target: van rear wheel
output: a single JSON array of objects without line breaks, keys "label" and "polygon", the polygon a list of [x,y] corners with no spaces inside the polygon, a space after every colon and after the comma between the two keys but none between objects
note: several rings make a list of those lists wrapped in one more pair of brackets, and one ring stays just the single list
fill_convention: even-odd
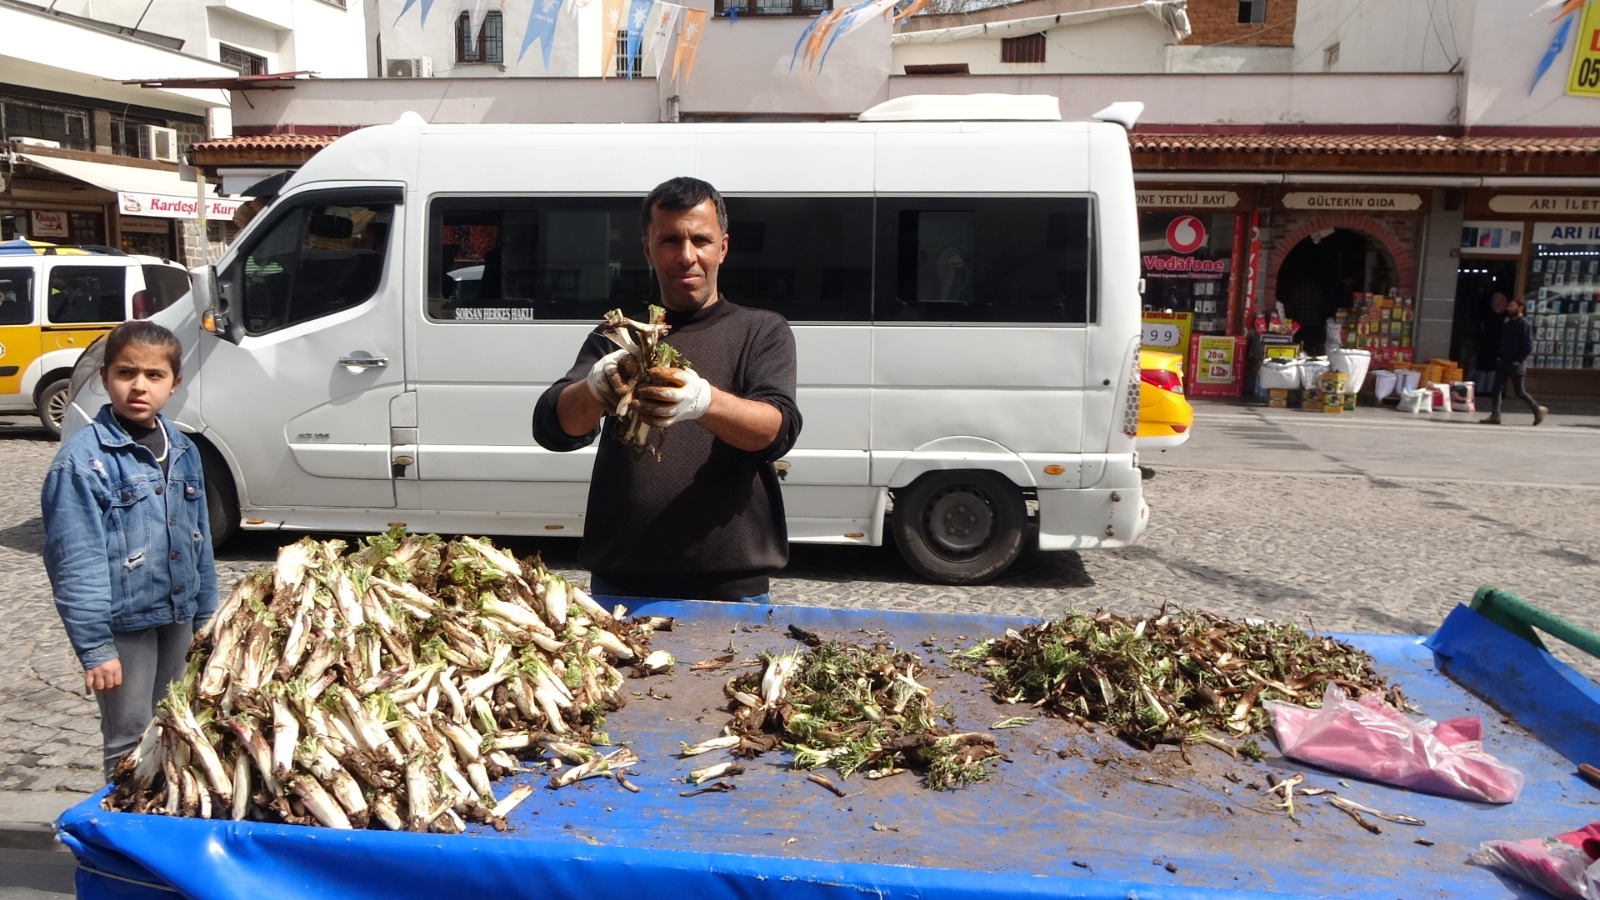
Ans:
[{"label": "van rear wheel", "polygon": [[37,404],[41,423],[53,439],[59,440],[62,434],[63,424],[69,401],[70,379],[60,379],[49,384],[40,392]]},{"label": "van rear wheel", "polygon": [[893,530],[900,553],[913,570],[932,581],[947,584],[982,584],[995,578],[1012,565],[1021,553],[1027,520],[1021,492],[1005,478],[989,472],[939,472],[925,476],[895,495]]}]

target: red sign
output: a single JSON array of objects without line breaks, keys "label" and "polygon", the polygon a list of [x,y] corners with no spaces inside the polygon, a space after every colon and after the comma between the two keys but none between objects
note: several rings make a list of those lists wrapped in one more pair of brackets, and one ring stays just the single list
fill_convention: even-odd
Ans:
[{"label": "red sign", "polygon": [[1259,264],[1260,242],[1260,226],[1259,211],[1251,211],[1248,230],[1249,240],[1246,261],[1243,305],[1247,327],[1253,315],[1256,301],[1256,292]]},{"label": "red sign", "polygon": [[1191,277],[1221,277],[1226,271],[1227,261],[1222,259],[1200,259],[1184,256],[1153,254],[1147,254],[1142,257],[1143,264],[1148,272],[1165,276],[1172,273],[1185,274]]},{"label": "red sign", "polygon": [[1168,225],[1165,236],[1167,244],[1173,251],[1182,254],[1190,254],[1204,246],[1207,238],[1207,233],[1204,225],[1199,218],[1192,215],[1181,215],[1174,218]]}]

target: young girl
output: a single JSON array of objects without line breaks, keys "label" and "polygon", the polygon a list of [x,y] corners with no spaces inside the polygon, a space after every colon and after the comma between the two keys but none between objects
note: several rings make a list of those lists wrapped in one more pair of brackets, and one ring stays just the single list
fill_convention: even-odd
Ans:
[{"label": "young girl", "polygon": [[46,531],[45,560],[55,601],[69,639],[85,671],[85,690],[97,698],[101,714],[105,774],[108,779],[117,760],[135,745],[171,682],[181,677],[194,629],[206,623],[217,608],[217,591],[199,449],[159,413],[180,382],[180,343],[168,329],[147,321],[129,321],[114,328],[107,337],[101,378],[110,399],[90,424],[61,446],[45,478],[41,502]]}]

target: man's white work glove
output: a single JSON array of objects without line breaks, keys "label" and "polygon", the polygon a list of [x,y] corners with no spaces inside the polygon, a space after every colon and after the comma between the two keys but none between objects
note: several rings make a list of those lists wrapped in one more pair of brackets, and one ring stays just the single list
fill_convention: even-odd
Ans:
[{"label": "man's white work glove", "polygon": [[679,422],[696,420],[705,413],[711,403],[712,389],[711,384],[691,369],[673,369],[667,371],[681,383],[680,388],[658,384],[640,384],[633,394],[639,402],[639,415],[652,427],[663,428]]},{"label": "man's white work glove", "polygon": [[617,409],[626,386],[618,367],[629,354],[627,350],[619,348],[597,360],[586,377],[586,383],[589,391],[602,406],[607,414],[620,414]]}]

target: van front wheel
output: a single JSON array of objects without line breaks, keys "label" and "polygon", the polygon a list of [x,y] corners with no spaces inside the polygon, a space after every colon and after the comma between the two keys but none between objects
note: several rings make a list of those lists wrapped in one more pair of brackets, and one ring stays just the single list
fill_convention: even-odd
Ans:
[{"label": "van front wheel", "polygon": [[40,392],[37,405],[41,423],[52,438],[59,440],[62,433],[64,419],[68,408],[70,381],[66,379],[61,379],[48,385]]},{"label": "van front wheel", "polygon": [[934,582],[948,584],[980,584],[992,580],[1008,568],[1021,553],[1027,519],[1020,491],[1006,479],[989,472],[936,472],[895,493],[893,530],[900,553],[913,570]]},{"label": "van front wheel", "polygon": [[200,448],[207,505],[207,512],[213,548],[220,548],[233,538],[239,529],[240,515],[237,491],[226,463],[215,449],[202,443]]}]

